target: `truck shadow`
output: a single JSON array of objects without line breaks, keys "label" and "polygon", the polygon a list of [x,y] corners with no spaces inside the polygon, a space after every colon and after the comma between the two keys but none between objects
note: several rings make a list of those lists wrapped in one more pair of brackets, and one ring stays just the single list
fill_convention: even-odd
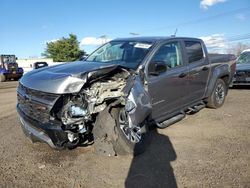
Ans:
[{"label": "truck shadow", "polygon": [[154,188],[159,187],[164,187],[168,188],[177,187],[176,181],[173,170],[171,166],[170,162],[176,160],[177,156],[171,142],[167,136],[157,133],[157,129],[153,129],[150,133],[152,137],[151,143],[146,152],[140,155],[133,158],[128,175],[125,182],[125,188],[131,188],[135,187],[138,188],[142,187],[145,188],[150,187]]}]

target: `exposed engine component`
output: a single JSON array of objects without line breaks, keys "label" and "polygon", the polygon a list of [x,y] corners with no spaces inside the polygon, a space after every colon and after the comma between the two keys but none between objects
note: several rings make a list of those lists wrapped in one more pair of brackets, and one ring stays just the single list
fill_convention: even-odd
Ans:
[{"label": "exposed engine component", "polygon": [[130,73],[123,71],[113,75],[112,77],[104,77],[94,81],[89,86],[85,88],[79,93],[75,95],[68,96],[68,98],[64,97],[62,110],[60,112],[60,118],[62,122],[65,126],[65,132],[67,132],[68,139],[70,143],[74,143],[78,142],[79,138],[89,133],[90,133],[89,125],[94,125],[94,120],[93,115],[98,113],[104,110],[108,105],[110,100],[120,98],[125,96],[123,89],[126,84],[126,80]]},{"label": "exposed engine component", "polygon": [[61,120],[64,126],[63,127],[64,130],[67,134],[67,136],[69,143],[67,143],[68,147],[75,147],[79,142],[79,141],[84,139],[85,138],[85,134],[88,134],[89,130],[89,129],[86,124],[90,119],[90,114],[88,110],[88,105],[86,101],[83,96],[79,95],[74,96],[70,97],[66,100],[67,102],[63,107],[61,113]]},{"label": "exposed engine component", "polygon": [[121,78],[114,81],[110,80],[106,81],[97,82],[93,84],[92,85],[90,89],[85,90],[87,95],[92,96],[91,101],[92,102],[96,102],[94,103],[99,104],[103,103],[104,100],[107,100],[111,98],[119,97],[123,95],[122,89],[125,85],[125,80]]},{"label": "exposed engine component", "polygon": [[126,80],[128,76],[128,72],[121,72],[123,73],[118,73],[116,74],[112,77],[108,79],[104,78],[97,82],[95,82],[89,87],[84,89],[83,92],[88,103],[88,108],[90,113],[97,113],[103,110],[104,110],[107,105],[107,104],[104,102],[110,100],[108,99],[113,99],[125,96],[124,92],[122,91],[126,84]]},{"label": "exposed engine component", "polygon": [[68,131],[66,131],[68,134],[67,133],[68,139],[70,142],[76,142],[79,138],[78,139],[78,134]]},{"label": "exposed engine component", "polygon": [[62,112],[62,116],[61,118],[62,122],[64,125],[75,124],[79,125],[82,124],[84,119],[86,120],[89,119],[89,115],[90,115],[88,111],[88,106],[85,100],[82,96],[75,96],[63,107]]}]

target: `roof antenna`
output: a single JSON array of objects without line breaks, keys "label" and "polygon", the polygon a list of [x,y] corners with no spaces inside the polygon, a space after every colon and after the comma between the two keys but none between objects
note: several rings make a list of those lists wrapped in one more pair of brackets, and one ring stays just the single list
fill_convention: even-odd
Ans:
[{"label": "roof antenna", "polygon": [[173,36],[172,34],[171,37],[176,37],[177,31],[178,33],[178,28],[176,28]]}]

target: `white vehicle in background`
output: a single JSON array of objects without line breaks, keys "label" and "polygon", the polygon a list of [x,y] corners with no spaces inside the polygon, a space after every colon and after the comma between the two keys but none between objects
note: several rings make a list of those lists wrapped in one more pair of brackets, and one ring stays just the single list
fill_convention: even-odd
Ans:
[{"label": "white vehicle in background", "polygon": [[245,49],[247,50],[242,51],[242,53],[249,52],[250,52],[250,49]]}]

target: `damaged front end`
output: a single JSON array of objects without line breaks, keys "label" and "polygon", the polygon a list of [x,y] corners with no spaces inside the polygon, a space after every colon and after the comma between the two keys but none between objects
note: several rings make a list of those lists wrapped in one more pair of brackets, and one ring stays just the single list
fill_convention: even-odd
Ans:
[{"label": "damaged front end", "polygon": [[[125,110],[126,110],[132,125],[138,125],[144,121],[149,115],[151,112],[151,108],[150,99],[146,91],[139,75],[132,73],[126,69],[118,66],[110,68],[102,69],[86,73],[87,74],[82,75],[82,83],[78,77],[77,80],[74,84],[68,82],[70,78],[65,79],[70,87],[65,87],[65,83],[60,83],[60,87],[66,89],[67,92],[56,94],[52,94],[45,92],[41,92],[25,87],[21,82],[18,88],[18,102],[17,109],[19,113],[23,129],[26,134],[31,137],[33,141],[42,141],[47,143],[54,148],[73,147],[80,145],[85,145],[92,144],[93,140],[93,135],[92,131],[98,114],[108,108],[116,106],[123,106]],[[78,92],[68,92],[73,90],[77,88]],[[79,90],[79,84],[81,87]]]}]

